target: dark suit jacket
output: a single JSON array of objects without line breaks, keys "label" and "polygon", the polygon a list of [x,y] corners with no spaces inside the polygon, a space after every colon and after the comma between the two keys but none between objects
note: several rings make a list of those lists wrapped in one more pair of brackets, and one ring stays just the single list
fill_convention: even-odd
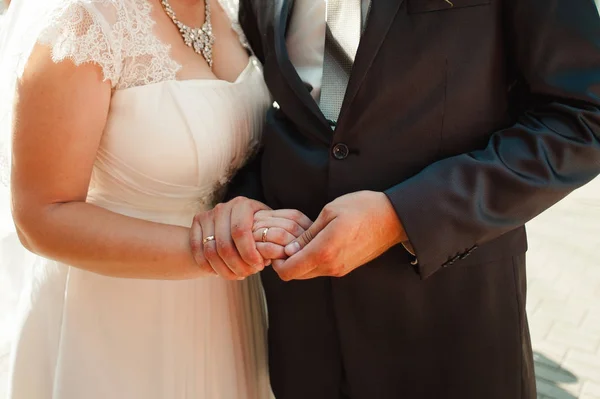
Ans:
[{"label": "dark suit jacket", "polygon": [[366,30],[361,42],[337,128],[333,133],[287,57],[285,34],[293,0],[241,0],[240,21],[264,67],[265,79],[278,105],[268,112],[262,155],[235,179],[231,193],[253,196],[276,208],[298,208],[314,219],[325,204],[341,195],[360,190],[386,191],[417,253],[419,264],[413,269],[410,256],[399,246],[345,277],[283,283],[270,269],[262,274],[269,306],[272,385],[278,398],[379,398],[534,399],[535,393],[530,345],[525,312],[525,223],[600,173],[600,21],[593,0],[452,0],[452,5],[443,0],[374,0]]}]

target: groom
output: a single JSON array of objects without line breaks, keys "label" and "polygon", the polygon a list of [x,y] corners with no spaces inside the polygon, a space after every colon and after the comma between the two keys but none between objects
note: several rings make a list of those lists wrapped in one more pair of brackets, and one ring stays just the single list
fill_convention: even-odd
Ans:
[{"label": "groom", "polygon": [[[265,79],[275,101],[267,116],[262,155],[235,180],[231,194],[255,198],[273,208],[297,208],[316,221],[308,231],[285,249],[289,259],[275,262],[261,273],[268,302],[271,382],[277,399],[534,399],[536,394],[531,346],[526,316],[525,223],[600,173],[600,21],[593,0],[242,0],[239,20],[254,50],[264,65]],[[240,278],[252,272],[253,255],[252,218],[260,203],[238,197],[215,213],[215,222],[234,234],[207,257],[212,264],[216,253]]]}]

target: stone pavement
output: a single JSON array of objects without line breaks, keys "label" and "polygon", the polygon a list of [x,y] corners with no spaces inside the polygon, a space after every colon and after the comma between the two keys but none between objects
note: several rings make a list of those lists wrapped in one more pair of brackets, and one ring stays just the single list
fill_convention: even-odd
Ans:
[{"label": "stone pavement", "polygon": [[600,177],[528,224],[530,247],[528,254],[528,313],[535,355],[539,397],[557,399],[600,399]]}]

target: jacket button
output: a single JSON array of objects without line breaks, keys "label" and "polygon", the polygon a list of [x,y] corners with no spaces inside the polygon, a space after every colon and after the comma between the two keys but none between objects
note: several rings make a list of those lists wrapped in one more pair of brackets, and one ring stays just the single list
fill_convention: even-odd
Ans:
[{"label": "jacket button", "polygon": [[332,152],[334,158],[338,160],[343,160],[347,158],[349,154],[349,150],[348,146],[342,143],[341,143],[334,145]]}]

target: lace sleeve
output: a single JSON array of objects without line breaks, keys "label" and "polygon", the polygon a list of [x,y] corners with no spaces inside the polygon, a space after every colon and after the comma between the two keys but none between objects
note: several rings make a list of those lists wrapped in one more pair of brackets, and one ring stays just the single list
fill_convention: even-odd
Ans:
[{"label": "lace sleeve", "polygon": [[52,61],[59,62],[69,58],[77,65],[91,62],[99,65],[102,69],[105,81],[110,81],[113,88],[117,85],[122,70],[122,53],[120,47],[122,41],[117,30],[118,10],[115,4],[116,0],[61,0],[56,8],[49,13],[47,20],[47,26],[41,32],[38,42],[52,47]]}]

